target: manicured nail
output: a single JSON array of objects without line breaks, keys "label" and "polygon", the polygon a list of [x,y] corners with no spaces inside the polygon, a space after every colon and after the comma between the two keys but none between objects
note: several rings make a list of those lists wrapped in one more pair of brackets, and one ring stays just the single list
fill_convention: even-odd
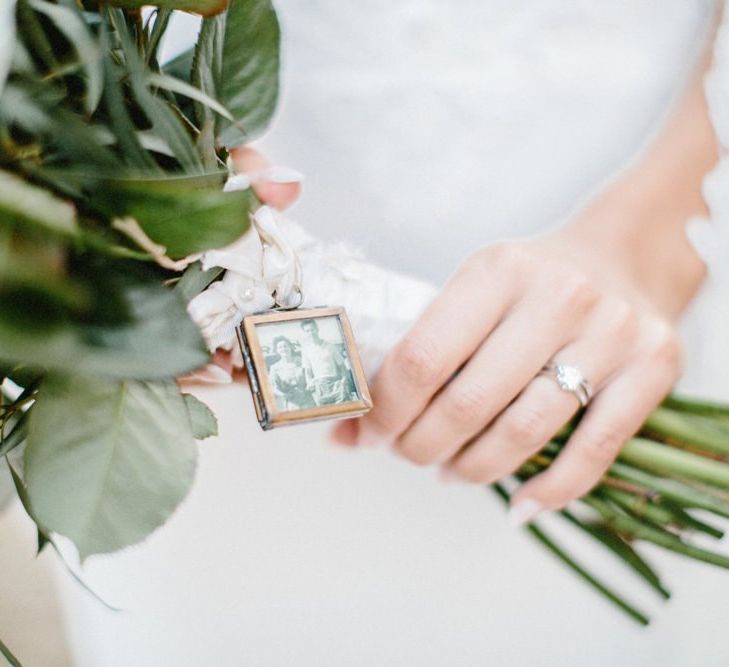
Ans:
[{"label": "manicured nail", "polygon": [[230,176],[226,182],[223,189],[224,192],[229,192],[248,189],[251,184],[250,178],[244,174],[235,174],[237,175]]},{"label": "manicured nail", "polygon": [[358,446],[375,448],[376,447],[386,447],[393,443],[393,437],[383,433],[372,426],[369,422],[363,421],[360,425],[357,443]]},{"label": "manicured nail", "polygon": [[272,166],[260,171],[257,175],[256,180],[261,181],[283,184],[290,183],[298,183],[302,181],[304,177],[302,173],[294,169],[281,166]]},{"label": "manicured nail", "polygon": [[545,509],[543,505],[535,499],[529,498],[524,498],[510,507],[508,514],[508,519],[511,524],[515,526],[521,526],[530,522]]}]

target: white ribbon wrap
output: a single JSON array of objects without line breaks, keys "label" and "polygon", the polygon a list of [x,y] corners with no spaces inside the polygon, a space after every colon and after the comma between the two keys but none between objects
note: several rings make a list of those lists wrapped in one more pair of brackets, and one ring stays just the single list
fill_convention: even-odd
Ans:
[{"label": "white ribbon wrap", "polygon": [[371,376],[377,371],[386,353],[409,328],[436,293],[436,287],[419,280],[367,263],[356,250],[340,243],[326,243],[314,238],[299,225],[285,218],[269,207],[263,205],[253,216],[253,225],[242,238],[228,247],[207,252],[202,258],[203,269],[219,266],[227,270],[224,277],[194,298],[188,305],[189,315],[200,327],[211,351],[219,348],[235,351],[234,358],[240,366],[234,330],[244,316],[269,309],[274,306],[273,293],[283,303],[297,302],[299,285],[303,296],[302,307],[327,306],[343,306],[347,311],[366,373]]}]

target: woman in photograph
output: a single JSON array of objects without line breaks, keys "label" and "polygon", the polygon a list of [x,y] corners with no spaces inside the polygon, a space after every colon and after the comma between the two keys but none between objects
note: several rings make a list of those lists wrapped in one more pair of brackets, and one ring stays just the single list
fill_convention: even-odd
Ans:
[{"label": "woman in photograph", "polygon": [[313,407],[315,403],[307,386],[304,368],[300,360],[296,357],[293,344],[286,336],[276,336],[271,347],[280,358],[269,367],[269,378],[280,410],[295,410]]}]

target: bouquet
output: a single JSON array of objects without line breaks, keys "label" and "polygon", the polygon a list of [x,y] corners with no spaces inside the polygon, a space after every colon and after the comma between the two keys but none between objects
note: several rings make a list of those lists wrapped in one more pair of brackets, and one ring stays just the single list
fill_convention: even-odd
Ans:
[{"label": "bouquet", "polygon": [[[195,472],[196,441],[218,432],[211,409],[180,388],[174,379],[207,363],[210,352],[199,326],[191,317],[187,303],[226,277],[224,267],[202,265],[200,255],[242,238],[259,203],[250,188],[222,191],[230,174],[228,149],[254,139],[269,124],[278,95],[279,25],[270,0],[159,0],[151,11],[142,12],[140,0],[0,0],[0,455],[8,463],[15,489],[38,532],[38,549],[55,548],[55,534],[70,538],[82,559],[137,543],[163,524],[188,492]],[[729,557],[691,542],[692,534],[721,537],[718,520],[729,517],[729,407],[671,397],[654,413],[596,489],[561,516],[605,546],[661,596],[669,592],[635,547],[642,540],[720,567],[729,567]],[[377,336],[376,307],[383,297],[394,302],[413,285],[351,257],[327,275],[318,259],[309,263],[335,291],[344,266],[370,290],[351,299],[352,322],[368,302],[369,336],[358,330],[374,369],[381,349],[413,319],[429,290],[420,290],[395,324],[383,322],[391,337]],[[195,46],[166,64],[158,61],[161,41],[177,9],[203,16]],[[527,529],[561,560],[635,620],[645,624],[648,618],[584,568],[535,523]],[[518,483],[551,464],[574,423],[514,475]],[[300,241],[316,259],[322,247],[304,238]],[[0,651],[11,664],[19,664],[1,641]],[[508,499],[507,485],[497,484],[494,491]]]}]

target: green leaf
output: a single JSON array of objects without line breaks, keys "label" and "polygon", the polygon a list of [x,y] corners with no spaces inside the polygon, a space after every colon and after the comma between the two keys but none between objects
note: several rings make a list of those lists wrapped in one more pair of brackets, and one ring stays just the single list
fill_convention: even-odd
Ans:
[{"label": "green leaf", "polygon": [[190,428],[186,405],[175,383],[111,382],[71,376],[50,378],[42,386],[32,413],[25,457],[25,476],[31,506],[40,524],[71,539],[77,547],[82,559],[97,553],[108,553],[140,541],[165,522],[187,494],[193,481],[196,458],[196,448]]},{"label": "green leaf", "polygon": [[153,159],[143,147],[136,127],[130,115],[126,105],[124,92],[120,80],[125,76],[125,72],[115,64],[111,54],[110,39],[106,24],[102,23],[100,33],[101,45],[104,53],[103,62],[105,73],[104,105],[108,114],[112,136],[115,140],[125,164],[131,167],[135,167],[148,173],[153,173],[160,170]]},{"label": "green leaf", "polygon": [[96,304],[84,319],[77,320],[59,313],[53,322],[43,318],[44,310],[18,292],[15,298],[1,298],[5,295],[0,290],[0,359],[56,370],[107,377],[153,379],[174,377],[206,364],[208,353],[198,328],[190,319],[179,295],[152,282],[146,283],[117,275],[107,264],[104,272],[81,276],[88,286],[97,281]]},{"label": "green leaf", "polygon": [[17,29],[19,34],[19,38],[38,61],[48,70],[52,70],[58,63],[52,47],[43,28],[40,20],[30,6],[28,0],[18,0],[17,5]]},{"label": "green leaf", "polygon": [[132,92],[135,102],[152,125],[155,133],[169,145],[182,168],[189,172],[198,172],[202,170],[202,164],[194,144],[189,134],[189,130],[168,103],[152,93],[148,87],[147,72],[134,44],[121,10],[108,8],[108,17],[116,33],[123,51]]},{"label": "green leaf", "polygon": [[77,231],[75,211],[74,207],[68,203],[54,196],[46,190],[35,186],[8,172],[0,171],[0,223],[14,222],[31,224],[53,233],[65,235],[74,235]]},{"label": "green leaf", "polygon": [[184,393],[183,396],[187,408],[193,435],[198,441],[213,436],[218,435],[218,424],[215,416],[208,406],[191,394]]},{"label": "green leaf", "polygon": [[175,291],[179,293],[186,303],[196,296],[202,291],[225,271],[222,267],[212,267],[204,272],[200,262],[195,262],[187,268],[175,286]]},{"label": "green leaf", "polygon": [[250,190],[222,193],[222,184],[227,172],[214,172],[208,175],[159,179],[107,180],[97,191],[92,204],[111,217],[132,217],[138,222],[146,234],[155,242],[165,247],[168,255],[173,258],[180,258],[214,248],[220,248],[233,242],[244,233],[250,224],[249,213],[255,202]]},{"label": "green leaf", "polygon": [[99,48],[87,25],[78,11],[70,6],[57,5],[43,0],[29,0],[30,6],[36,11],[43,14],[51,20],[55,26],[66,38],[71,45],[76,49],[82,66],[86,73],[87,83],[86,93],[84,104],[87,114],[91,115],[98,105],[103,90],[103,72]]},{"label": "green leaf", "polygon": [[169,75],[152,73],[147,76],[148,85],[165,89],[192,99],[208,107],[227,119],[233,121],[233,117],[227,109],[214,99],[204,93],[199,89],[181,80]]},{"label": "green leaf", "polygon": [[[222,62],[222,49],[225,30],[226,14],[203,20],[194,50],[194,54],[188,63],[187,54],[182,54],[169,65],[170,69],[187,69],[195,86],[210,97],[216,97],[220,83]],[[194,116],[198,126],[201,130],[201,134],[198,138],[198,147],[205,165],[214,164],[216,157],[215,134],[215,128],[217,120],[210,108],[198,103],[193,106]]]},{"label": "green leaf", "polygon": [[148,0],[113,0],[107,4],[128,9],[136,9],[146,6],[152,6],[167,9],[178,10],[202,15],[203,16],[212,16],[225,10],[229,0],[158,0],[151,2]]},{"label": "green leaf", "polygon": [[28,412],[24,412],[14,425],[11,431],[7,432],[4,424],[2,436],[0,440],[0,456],[4,456],[24,442],[27,436],[27,430]]},{"label": "green leaf", "polygon": [[157,55],[161,40],[167,29],[172,15],[172,10],[167,8],[156,9],[153,24],[145,50],[145,65],[149,66],[151,63],[156,68],[158,67],[157,60]]},{"label": "green leaf", "polygon": [[[280,29],[274,8],[269,0],[231,0],[228,11],[218,19],[204,19],[195,59],[199,70],[193,80],[208,95],[215,98],[233,114],[234,123],[218,117],[217,128],[218,141],[227,147],[233,147],[253,139],[265,130],[273,115],[278,98],[279,70]],[[219,21],[225,25],[221,52],[218,58],[211,58],[212,52],[204,56],[201,51],[212,47],[205,40],[205,24],[212,21]],[[217,27],[211,33],[219,31]]]},{"label": "green leaf", "polygon": [[118,170],[119,165],[115,155],[97,141],[97,131],[93,126],[61,106],[61,100],[56,99],[58,93],[49,86],[19,85],[11,81],[7,83],[0,99],[0,120],[4,120],[7,124],[17,126],[39,141],[44,149],[46,164],[63,160],[75,165],[82,164],[87,168],[101,167],[113,170]]}]

